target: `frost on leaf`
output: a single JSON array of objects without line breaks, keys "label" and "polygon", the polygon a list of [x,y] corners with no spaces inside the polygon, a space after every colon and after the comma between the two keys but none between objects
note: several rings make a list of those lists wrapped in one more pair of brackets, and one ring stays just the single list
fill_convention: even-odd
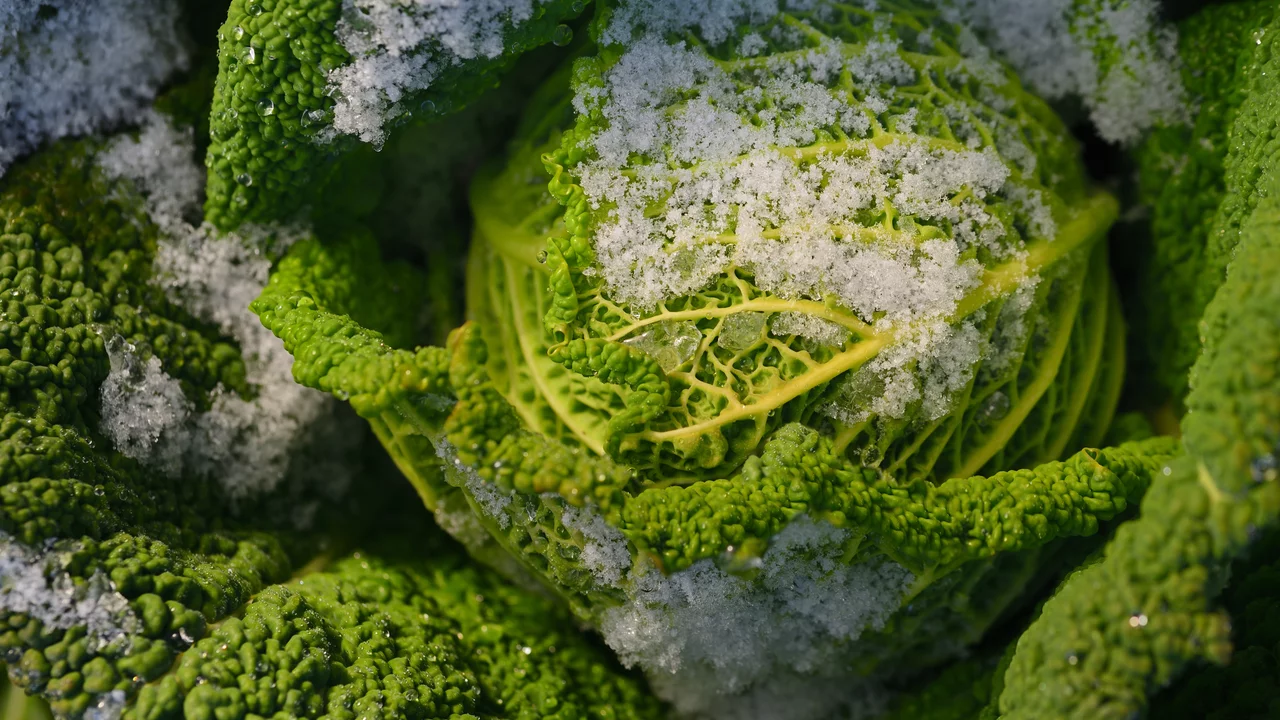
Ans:
[{"label": "frost on leaf", "polygon": [[[359,436],[339,427],[332,398],[294,382],[291,372],[292,357],[247,308],[268,281],[272,252],[285,248],[300,234],[294,229],[244,228],[239,235],[220,233],[207,224],[196,224],[204,175],[196,161],[191,131],[181,131],[153,112],[136,137],[117,138],[98,158],[99,167],[109,176],[131,180],[144,197],[149,216],[162,232],[153,267],[153,281],[163,286],[170,299],[200,319],[213,324],[239,344],[256,396],[249,400],[220,387],[210,395],[211,409],[197,413],[153,357],[143,364],[129,348],[117,346],[112,354],[112,372],[101,390],[104,407],[103,429],[120,451],[174,477],[187,473],[218,478],[232,497],[245,498],[276,489],[291,472],[322,478],[328,494],[339,494],[351,480],[344,458]],[[298,518],[305,525],[304,508]]]},{"label": "frost on leaf", "polygon": [[188,52],[182,41],[180,3],[175,0],[122,0],[110,2],[68,2],[52,4],[38,0],[10,0],[0,4],[0,175],[18,157],[45,141],[94,131],[136,118],[168,77],[187,66]]},{"label": "frost on leaf", "polygon": [[720,346],[733,352],[737,352],[749,349],[761,339],[766,325],[767,316],[763,313],[755,312],[735,313],[725,319],[720,330],[717,341]]},{"label": "frost on leaf", "polygon": [[101,386],[101,429],[117,450],[126,456],[160,468],[164,473],[177,474],[181,468],[181,443],[186,441],[185,426],[193,410],[192,404],[183,393],[180,383],[165,373],[158,358],[151,356],[144,361],[137,355],[137,348],[117,336],[108,340],[107,347],[111,370]]},{"label": "frost on leaf", "polygon": [[856,372],[842,381],[833,400],[822,408],[825,414],[843,423],[856,424],[875,416],[891,418],[904,417],[909,407],[919,405],[918,418],[925,421],[937,420],[951,411],[951,398],[972,380],[979,361],[991,354],[989,339],[970,321],[954,327],[940,321],[919,327],[871,360]]},{"label": "frost on leaf", "polygon": [[390,119],[419,109],[404,106],[405,98],[430,86],[445,68],[463,61],[478,58],[497,58],[504,52],[503,33],[509,26],[531,19],[540,0],[472,0],[464,3],[445,0],[413,0],[409,2],[390,2],[386,0],[345,0],[343,17],[337,31],[339,40],[354,59],[351,63],[335,70],[329,76],[330,91],[337,101],[334,111],[333,131],[354,136],[380,147],[385,140]]},{"label": "frost on leaf", "polygon": [[[770,334],[841,348],[855,324],[894,338],[893,351],[877,362],[892,391],[878,411],[899,414],[918,401],[932,418],[946,413],[945,395],[967,382],[962,361],[977,362],[975,339],[953,321],[961,301],[982,285],[985,271],[997,262],[1018,263],[1030,242],[1055,238],[1059,223],[1032,146],[1042,129],[1012,120],[1011,75],[972,32],[960,29],[959,60],[949,55],[941,70],[919,54],[884,15],[872,22],[850,9],[869,39],[859,43],[836,40],[805,20],[777,21],[778,2],[681,3],[650,0],[622,4],[604,31],[603,41],[620,43],[618,59],[589,80],[578,78],[573,102],[580,119],[574,142],[587,153],[570,167],[592,211],[588,237],[595,255],[586,275],[600,280],[603,296],[641,317],[707,291],[735,273],[765,297],[822,302],[857,319],[844,327],[800,312],[780,312],[770,320]],[[687,321],[665,321],[623,340],[659,360],[668,373],[695,355],[697,327]],[[939,72],[954,84],[973,83],[977,90],[945,94],[928,117],[904,98],[935,90]],[[725,323],[717,340],[732,352],[755,341],[745,319]],[[706,43],[748,48],[742,58],[677,39],[684,29],[694,29]],[[820,18],[834,7],[819,3],[791,3]],[[933,368],[927,379],[906,377],[924,365]]]},{"label": "frost on leaf", "polygon": [[850,566],[842,560],[849,532],[800,516],[773,538],[753,577],[728,573],[707,559],[668,577],[655,570],[631,572],[631,594],[626,604],[606,611],[600,626],[606,641],[628,665],[641,665],[658,685],[676,683],[683,711],[706,711],[724,696],[769,686],[771,679],[800,675],[820,679],[834,670],[840,644],[856,640],[864,631],[879,629],[897,609],[914,576],[889,560]]},{"label": "frost on leaf", "polygon": [[789,311],[777,314],[770,326],[770,333],[776,336],[795,335],[819,344],[837,347],[842,346],[849,337],[848,331],[841,326],[828,320],[798,312]]},{"label": "frost on leaf", "polygon": [[42,623],[45,627],[64,629],[83,626],[94,644],[105,644],[137,631],[137,620],[129,606],[127,599],[117,591],[110,578],[98,570],[86,580],[76,581],[66,570],[72,559],[71,548],[58,548],[51,544],[44,548],[32,548],[21,543],[4,533],[0,533],[0,610],[25,615]]},{"label": "frost on leaf", "polygon": [[97,702],[86,709],[84,715],[84,720],[117,720],[122,716],[127,704],[127,696],[123,690],[112,690],[97,697]]},{"label": "frost on leaf", "polygon": [[1109,142],[1132,143],[1155,124],[1186,121],[1189,113],[1178,67],[1175,30],[1161,21],[1159,3],[1148,0],[954,0],[961,17],[1017,69],[1023,83],[1050,100],[1071,96],[1082,98],[1100,135]]},{"label": "frost on leaf", "polygon": [[[602,43],[625,43],[638,30],[661,34],[694,28],[710,43],[721,43],[742,23],[760,23],[776,15],[780,8],[779,0],[731,0],[683,2],[675,0],[633,0],[620,4],[601,38]],[[751,43],[761,42],[758,35]]]},{"label": "frost on leaf", "polygon": [[[512,493],[484,479],[474,469],[462,462],[455,447],[444,437],[433,438],[433,443],[437,453],[446,468],[451,468],[462,475],[468,492],[485,516],[497,524],[502,529],[506,529],[511,523],[506,512],[512,501]],[[464,525],[455,523],[462,530],[469,529]],[[460,541],[465,538],[456,536]]]},{"label": "frost on leaf", "polygon": [[584,539],[581,561],[601,584],[617,588],[632,566],[631,551],[622,532],[607,523],[596,509],[590,507],[580,508],[565,504],[561,520],[566,527],[581,534]]}]

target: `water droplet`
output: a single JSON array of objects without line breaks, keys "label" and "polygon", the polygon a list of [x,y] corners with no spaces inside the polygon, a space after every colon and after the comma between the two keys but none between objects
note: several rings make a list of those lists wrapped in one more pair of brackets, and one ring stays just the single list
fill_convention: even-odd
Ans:
[{"label": "water droplet", "polygon": [[861,454],[861,462],[864,467],[876,467],[884,460],[884,452],[880,445],[873,442],[864,448]]},{"label": "water droplet", "polygon": [[317,109],[307,111],[302,114],[302,124],[305,126],[309,126],[323,123],[326,119],[326,115],[325,111]]},{"label": "water droplet", "polygon": [[243,27],[236,25],[232,32],[234,39],[238,41],[242,39],[245,34],[245,31]]},{"label": "water droplet", "polygon": [[436,109],[436,105],[431,99],[425,99],[419,103],[418,110],[424,113],[434,113]]},{"label": "water droplet", "polygon": [[736,313],[725,318],[721,325],[717,341],[720,346],[730,351],[735,352],[746,350],[755,345],[763,335],[767,318],[766,314],[758,312]]},{"label": "water droplet", "polygon": [[1010,410],[1011,402],[1008,396],[1003,391],[996,391],[986,398],[978,409],[978,419],[980,423],[985,424],[996,422],[1005,417]]},{"label": "water droplet", "polygon": [[249,16],[254,17],[260,16],[263,11],[261,4],[257,3],[250,3],[246,8],[246,12]]},{"label": "water droplet", "polygon": [[247,173],[242,173],[237,175],[235,179],[237,183],[245,187],[251,186],[253,182],[251,175]]},{"label": "water droplet", "polygon": [[694,323],[689,321],[665,321],[642,333],[626,340],[624,342],[655,359],[665,372],[671,372],[691,359],[700,345],[703,336]]},{"label": "water droplet", "polygon": [[555,46],[562,47],[570,43],[573,37],[573,31],[568,25],[560,24],[555,29],[552,36],[552,42]]},{"label": "water droplet", "polygon": [[582,12],[585,8],[587,4],[587,0],[574,0],[571,4],[571,9],[572,13],[577,14]]},{"label": "water droplet", "polygon": [[547,251],[543,250],[537,253],[536,259],[539,264],[545,264],[547,259],[548,255]]},{"label": "water droplet", "polygon": [[257,59],[256,50],[251,46],[244,48],[241,54],[241,60],[247,64],[255,64]]},{"label": "water droplet", "polygon": [[269,99],[263,99],[257,103],[257,110],[260,115],[267,116],[274,114],[275,110],[274,103]]}]

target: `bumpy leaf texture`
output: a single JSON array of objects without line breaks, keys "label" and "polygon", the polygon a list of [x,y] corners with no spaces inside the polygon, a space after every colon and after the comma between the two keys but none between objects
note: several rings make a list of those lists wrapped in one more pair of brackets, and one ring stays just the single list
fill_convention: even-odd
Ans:
[{"label": "bumpy leaf texture", "polygon": [[[1256,113],[1251,79],[1256,73],[1256,37],[1276,14],[1273,3],[1241,2],[1212,6],[1182,22],[1178,31],[1184,83],[1198,109],[1193,123],[1159,127],[1148,134],[1136,151],[1142,200],[1151,207],[1150,229],[1152,242],[1134,299],[1140,304],[1133,343],[1141,367],[1152,372],[1147,381],[1156,386],[1158,396],[1183,406],[1187,392],[1189,372],[1202,346],[1200,322],[1209,301],[1220,284],[1235,241],[1236,212],[1223,203],[1226,196],[1250,198],[1252,158],[1235,156],[1228,162],[1228,149],[1238,142],[1247,142],[1245,124],[1236,125],[1240,114]],[[1230,173],[1223,165],[1232,162]]]},{"label": "bumpy leaf texture", "polygon": [[[1163,293],[1149,301],[1174,303],[1148,319],[1167,323],[1181,307],[1191,316],[1177,320],[1203,336],[1167,358],[1166,377],[1177,377],[1174,364],[1195,357],[1183,426],[1187,455],[1164,467],[1142,503],[1139,517],[1120,526],[1106,550],[1069,576],[997,665],[991,655],[957,665],[902,701],[896,711],[922,717],[1135,717],[1269,717],[1275,713],[1276,666],[1270,609],[1275,597],[1273,564],[1277,510],[1275,456],[1280,420],[1276,405],[1274,329],[1278,325],[1273,268],[1277,261],[1274,144],[1268,123],[1274,121],[1276,18],[1271,3],[1238,3],[1211,7],[1187,19],[1182,28],[1188,86],[1201,98],[1203,115],[1193,128],[1158,128],[1138,151],[1147,190],[1160,190],[1153,207],[1152,281],[1160,269],[1169,271]],[[1162,189],[1154,182],[1160,169],[1174,171]],[[1226,220],[1244,207],[1253,208],[1243,221]],[[1192,308],[1198,294],[1213,300]],[[1185,332],[1160,347],[1175,347]],[[958,693],[965,700],[953,703],[945,696]]]},{"label": "bumpy leaf texture", "polygon": [[[877,681],[951,658],[1053,576],[1059,564],[1135,503],[1180,446],[1160,437],[1100,450],[1124,374],[1123,327],[1100,239],[1116,214],[1115,200],[1088,187],[1071,137],[1052,111],[967,34],[918,4],[894,4],[871,11],[840,5],[829,13],[794,12],[663,32],[600,12],[593,31],[600,42],[549,80],[531,100],[504,166],[486,170],[472,185],[474,232],[467,281],[468,323],[442,348],[399,346],[359,317],[358,306],[385,307],[394,291],[368,239],[299,243],[287,254],[253,308],[293,355],[298,380],[346,399],[369,423],[441,523],[486,562],[553,591],[686,713],[790,712],[797,717],[875,703]],[[822,216],[813,198],[839,184],[864,194],[827,200],[845,212]],[[875,276],[872,267],[900,274],[869,297],[855,292]],[[764,629],[731,648],[724,644],[745,622]],[[721,131],[727,121],[742,140],[724,144],[698,127]],[[851,671],[872,679],[855,687],[836,679]]]},{"label": "bumpy leaf texture", "polygon": [[231,0],[225,23],[218,32],[219,66],[210,125],[212,143],[205,161],[209,169],[205,217],[218,228],[233,229],[242,223],[291,219],[327,182],[336,166],[334,161],[363,142],[381,147],[390,128],[447,114],[479,97],[526,50],[563,38],[562,23],[578,15],[586,4],[575,0],[493,0],[467,5],[344,3],[339,0]]},{"label": "bumpy leaf texture", "polygon": [[[294,383],[283,348],[245,307],[264,285],[272,254],[297,237],[285,228],[246,228],[236,236],[195,224],[202,178],[190,128],[157,112],[136,132],[104,140],[62,142],[18,163],[0,182],[0,286],[4,299],[0,352],[4,381],[0,408],[0,653],[14,687],[43,699],[56,717],[355,717],[378,711],[397,717],[654,717],[659,709],[635,679],[622,674],[608,655],[578,634],[567,611],[466,564],[463,551],[411,512],[376,463],[364,465],[359,424],[343,418],[332,398]],[[361,289],[327,284],[324,298],[346,300],[355,316],[407,344],[420,336],[421,280],[404,269],[381,276],[397,303],[361,305]],[[186,109],[189,88],[178,88],[159,105]]]},{"label": "bumpy leaf texture", "polygon": [[[1050,707],[1092,717],[1126,717],[1143,709],[1151,692],[1169,683],[1194,659],[1225,662],[1231,650],[1230,621],[1213,601],[1230,576],[1225,568],[1275,522],[1280,508],[1275,459],[1280,430],[1280,407],[1277,403],[1276,292],[1273,271],[1278,260],[1276,146],[1270,129],[1275,123],[1277,19],[1255,33],[1234,35],[1251,48],[1252,56],[1244,68],[1246,93],[1227,136],[1231,139],[1222,165],[1227,192],[1216,212],[1209,248],[1226,267],[1225,277],[1208,304],[1202,324],[1203,346],[1192,372],[1183,430],[1188,456],[1165,469],[1143,503],[1140,517],[1120,528],[1099,563],[1083,569],[1067,581],[1019,642],[998,703],[1003,716],[1036,718]],[[1256,656],[1247,650],[1242,660],[1245,672]],[[1250,28],[1252,17],[1239,20]]]}]

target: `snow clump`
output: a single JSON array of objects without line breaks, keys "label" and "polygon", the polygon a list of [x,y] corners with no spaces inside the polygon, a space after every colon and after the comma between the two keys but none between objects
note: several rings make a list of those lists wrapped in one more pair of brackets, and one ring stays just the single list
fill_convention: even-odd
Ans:
[{"label": "snow clump", "polygon": [[331,72],[328,82],[336,100],[332,130],[380,147],[385,140],[388,121],[406,111],[402,101],[409,95],[427,89],[449,66],[477,58],[497,58],[503,53],[503,33],[508,27],[531,19],[540,0],[345,0],[343,17],[337,28],[338,39],[353,58],[352,62]]},{"label": "snow clump", "polygon": [[175,0],[113,0],[109,2],[75,0],[53,4],[39,0],[8,0],[0,4],[0,176],[15,159],[46,141],[100,130],[111,125],[135,120],[167,79],[187,67],[189,60],[181,29],[181,4]]},{"label": "snow clump", "polygon": [[[881,629],[900,605],[915,578],[908,570],[888,560],[849,566],[841,559],[850,532],[800,515],[771,540],[770,547],[759,560],[755,577],[727,573],[708,558],[669,576],[651,568],[646,572],[634,568],[628,577],[631,587],[626,604],[606,610],[599,626],[606,641],[627,666],[641,665],[657,687],[671,687],[670,697],[682,712],[704,712],[728,701],[777,694],[773,681],[821,682],[828,671],[839,671],[843,664],[836,661],[840,646],[858,639],[865,631]],[[744,717],[771,717],[752,713]]]},{"label": "snow clump", "polygon": [[40,548],[34,548],[19,542],[7,534],[0,531],[0,608],[9,613],[25,615],[40,622],[47,628],[67,629],[84,626],[94,646],[104,645],[124,636],[136,633],[138,621],[129,606],[128,600],[118,592],[109,577],[100,571],[79,582],[73,579],[66,569],[72,558],[72,548],[57,546],[51,542]]},{"label": "snow clump", "polygon": [[[352,446],[359,434],[335,431],[334,401],[326,395],[298,384],[291,376],[292,356],[247,308],[266,285],[273,255],[301,236],[298,230],[245,229],[238,235],[220,233],[207,224],[196,224],[204,174],[196,160],[191,132],[178,130],[157,113],[151,113],[137,137],[121,136],[98,156],[98,165],[108,177],[130,179],[144,197],[149,216],[162,232],[153,267],[153,281],[163,286],[169,298],[196,317],[214,325],[238,343],[246,363],[246,379],[258,392],[250,401],[220,386],[211,393],[211,409],[197,413],[174,379],[166,375],[155,357],[143,361],[129,344],[109,338],[108,347],[112,369],[102,388],[102,429],[121,452],[175,478],[187,473],[218,478],[232,498],[247,498],[276,489],[291,471],[291,458],[299,457],[292,470],[324,479],[326,493],[336,497],[350,481],[350,471],[340,459]],[[298,519],[305,524],[307,513],[301,512]],[[304,444],[313,450],[298,452]]]},{"label": "snow clump", "polygon": [[954,10],[1017,70],[1023,82],[1050,101],[1070,96],[1082,99],[1100,136],[1113,143],[1134,143],[1153,125],[1187,121],[1189,112],[1179,70],[1176,31],[1161,20],[1159,2],[1151,0],[954,0]]},{"label": "snow clump", "polygon": [[[942,103],[962,142],[947,141],[914,132],[919,112],[895,106],[892,98],[916,84],[922,74],[888,21],[869,24],[870,41],[850,46],[788,24],[764,22],[779,10],[777,2],[683,3],[647,0],[623,5],[604,33],[605,40],[628,41],[620,58],[595,82],[578,82],[573,104],[580,115],[598,112],[601,119],[580,141],[593,152],[572,170],[599,219],[591,230],[596,262],[588,272],[599,275],[610,297],[643,314],[669,299],[697,293],[737,267],[745,270],[759,289],[777,297],[839,302],[876,333],[893,338],[893,350],[875,358],[876,371],[896,383],[877,408],[888,417],[899,417],[919,399],[927,416],[939,417],[947,412],[946,396],[967,384],[981,348],[974,329],[951,321],[962,299],[981,285],[987,267],[974,250],[994,262],[1019,262],[1029,241],[1054,239],[1058,225],[1042,188],[1026,179],[1035,169],[1035,155],[1019,137],[1020,130],[1001,112],[976,113],[972,99],[955,96]],[[965,55],[960,74],[983,85],[983,102],[999,104],[1008,75],[972,32],[963,32]],[[773,335],[792,334],[836,347],[844,343],[842,330],[785,313],[773,321]],[[668,34],[681,27],[697,28],[709,43],[733,41],[732,33],[750,30],[738,44],[751,50],[751,58],[721,60]],[[993,199],[1013,211],[1026,236],[1012,234],[1010,221],[989,209]],[[985,135],[965,124],[980,114],[991,126]],[[755,57],[770,42],[776,52]]]}]

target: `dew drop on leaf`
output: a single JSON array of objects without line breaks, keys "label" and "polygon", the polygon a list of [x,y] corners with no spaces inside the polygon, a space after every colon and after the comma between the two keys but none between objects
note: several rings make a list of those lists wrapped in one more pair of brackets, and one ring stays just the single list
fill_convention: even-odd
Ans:
[{"label": "dew drop on leaf", "polygon": [[877,443],[873,442],[865,447],[861,454],[861,462],[864,467],[875,467],[879,465],[884,458],[884,452],[882,447]]},{"label": "dew drop on leaf", "polygon": [[765,328],[766,314],[758,312],[734,313],[724,319],[718,337],[718,344],[725,349],[736,352],[751,348],[762,336]]},{"label": "dew drop on leaf", "polygon": [[978,420],[983,424],[989,424],[998,421],[1006,416],[1009,411],[1011,404],[1009,397],[1004,392],[996,391],[984,400],[978,411]]},{"label": "dew drop on leaf", "polygon": [[671,372],[691,359],[697,351],[703,336],[694,323],[689,321],[665,321],[642,333],[623,342],[645,353],[656,360],[665,372]]}]

